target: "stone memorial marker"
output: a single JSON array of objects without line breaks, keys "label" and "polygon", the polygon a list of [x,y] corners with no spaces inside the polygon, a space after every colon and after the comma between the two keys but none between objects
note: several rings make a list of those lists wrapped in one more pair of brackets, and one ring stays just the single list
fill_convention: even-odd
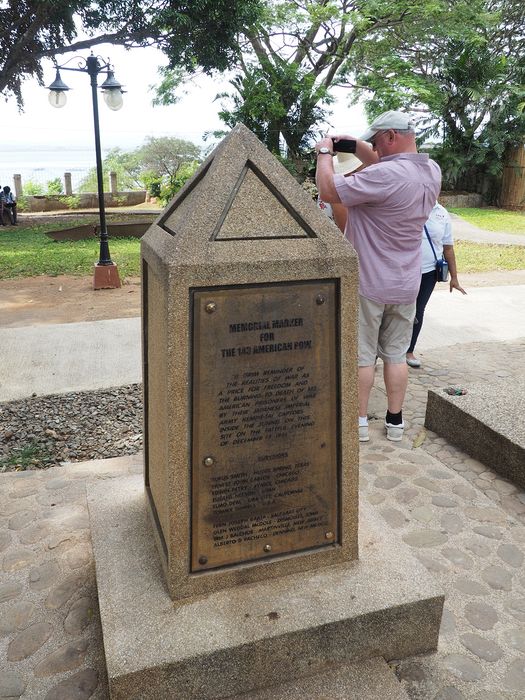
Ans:
[{"label": "stone memorial marker", "polygon": [[357,481],[358,447],[354,430],[342,431],[342,425],[356,425],[357,260],[353,250],[292,177],[246,128],[238,125],[216,149],[143,238],[143,313],[146,461],[145,480],[158,543],[171,596],[178,599],[246,582],[357,558]]},{"label": "stone memorial marker", "polygon": [[[236,696],[267,687],[275,700],[292,697],[277,684],[335,670],[353,685],[344,664],[374,657],[398,659],[436,649],[444,595],[423,567],[366,503],[361,503],[358,534],[357,345],[357,259],[352,248],[284,168],[245,127],[237,126],[210,156],[143,238],[144,474],[112,479],[90,486],[88,496],[100,610],[110,691],[113,700],[209,700]],[[383,683],[376,697],[386,697]],[[321,676],[316,687],[328,687]],[[298,684],[295,697],[305,697]]]}]

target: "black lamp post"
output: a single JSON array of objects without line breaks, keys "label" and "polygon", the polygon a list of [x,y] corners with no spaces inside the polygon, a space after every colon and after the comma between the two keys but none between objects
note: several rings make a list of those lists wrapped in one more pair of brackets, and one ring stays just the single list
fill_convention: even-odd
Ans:
[{"label": "black lamp post", "polygon": [[[123,101],[122,97],[123,87],[115,78],[111,63],[102,61],[92,53],[87,59],[77,58],[78,63],[76,67],[67,66],[68,62],[61,66],[56,65],[56,77],[49,87],[50,92],[49,97],[50,104],[54,107],[59,108],[63,107],[67,102],[66,92],[70,89],[61,79],[60,70],[66,70],[87,73],[90,77],[92,93],[97,178],[100,227],[100,241],[99,258],[95,271],[95,288],[121,286],[116,266],[111,259],[110,255],[106,222],[103,183],[103,174],[100,137],[97,88],[99,87],[97,81],[98,75],[102,73],[108,76],[100,86],[106,103],[109,108],[116,111],[122,107]],[[100,279],[106,279],[107,283],[103,283],[97,286],[97,266],[113,266],[112,274],[101,275]],[[109,283],[111,278],[114,283]]]}]

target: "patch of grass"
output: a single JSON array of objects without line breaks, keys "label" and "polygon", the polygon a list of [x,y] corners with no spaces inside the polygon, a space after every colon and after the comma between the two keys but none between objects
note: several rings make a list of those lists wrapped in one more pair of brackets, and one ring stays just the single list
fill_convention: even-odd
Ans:
[{"label": "patch of grass", "polygon": [[8,456],[0,460],[0,473],[8,471],[24,471],[41,462],[45,462],[49,460],[50,456],[46,449],[44,448],[35,441],[32,441],[27,444],[17,448]]},{"label": "patch of grass", "polygon": [[488,231],[499,232],[505,232],[518,235],[525,235],[525,213],[513,211],[509,211],[491,207],[485,208],[449,208],[449,211],[458,215],[470,223],[478,227]]},{"label": "patch of grass", "polygon": [[[99,243],[97,238],[79,241],[54,241],[45,235],[46,231],[56,230],[98,221],[95,216],[92,220],[83,219],[79,221],[73,220],[49,223],[34,226],[22,225],[16,228],[7,227],[0,231],[0,279],[4,279],[45,275],[68,275],[87,276],[92,275],[94,263],[98,261]],[[118,264],[121,278],[140,275],[140,241],[136,238],[119,238],[110,239],[110,250],[112,259]]]},{"label": "patch of grass", "polygon": [[483,272],[499,270],[516,270],[525,269],[525,246],[499,245],[475,243],[461,240],[455,242],[454,247],[459,273],[476,272]]},{"label": "patch of grass", "polygon": [[[78,221],[71,220],[16,228],[6,227],[0,231],[0,279],[18,278],[42,275],[61,275],[92,276],[93,266],[98,259],[99,243],[95,237],[89,240],[57,242],[46,236],[45,232],[84,223],[97,223],[96,215],[92,220],[82,219]],[[496,270],[506,270],[525,269],[525,246],[515,246],[484,244],[462,241],[456,241],[455,246],[459,272],[480,272]],[[118,264],[121,278],[140,275],[140,241],[136,238],[119,238],[110,239],[111,258]]]}]

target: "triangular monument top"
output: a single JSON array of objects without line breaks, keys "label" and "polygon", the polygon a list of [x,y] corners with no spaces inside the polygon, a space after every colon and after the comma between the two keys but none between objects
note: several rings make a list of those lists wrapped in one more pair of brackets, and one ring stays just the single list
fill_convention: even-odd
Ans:
[{"label": "triangular monument top", "polygon": [[157,223],[167,233],[177,238],[191,236],[194,247],[198,238],[207,242],[243,241],[287,239],[316,239],[325,233],[334,238],[334,230],[323,213],[317,210],[309,196],[286,169],[244,125],[238,124],[215,149],[192,177],[169,204]]}]

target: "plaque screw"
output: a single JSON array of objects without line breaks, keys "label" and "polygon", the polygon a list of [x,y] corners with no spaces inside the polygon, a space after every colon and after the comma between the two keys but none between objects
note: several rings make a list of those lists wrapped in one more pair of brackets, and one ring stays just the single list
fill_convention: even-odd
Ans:
[{"label": "plaque screw", "polygon": [[333,532],[329,531],[325,533],[325,538],[328,539],[333,539],[334,535]]},{"label": "plaque screw", "polygon": [[270,552],[272,550],[272,546],[269,544],[265,544],[263,548],[265,552]]},{"label": "plaque screw", "polygon": [[216,310],[217,306],[215,302],[208,302],[205,306],[205,310],[206,312],[211,314],[212,313]]},{"label": "plaque screw", "polygon": [[203,460],[203,462],[204,466],[209,467],[213,466],[215,462],[214,461],[213,457],[209,456]]},{"label": "plaque screw", "polygon": [[204,565],[207,564],[208,560],[207,557],[203,556],[201,556],[198,561],[200,565]]},{"label": "plaque screw", "polygon": [[318,294],[316,297],[316,301],[317,305],[321,305],[325,303],[326,299],[324,295],[322,294]]}]

